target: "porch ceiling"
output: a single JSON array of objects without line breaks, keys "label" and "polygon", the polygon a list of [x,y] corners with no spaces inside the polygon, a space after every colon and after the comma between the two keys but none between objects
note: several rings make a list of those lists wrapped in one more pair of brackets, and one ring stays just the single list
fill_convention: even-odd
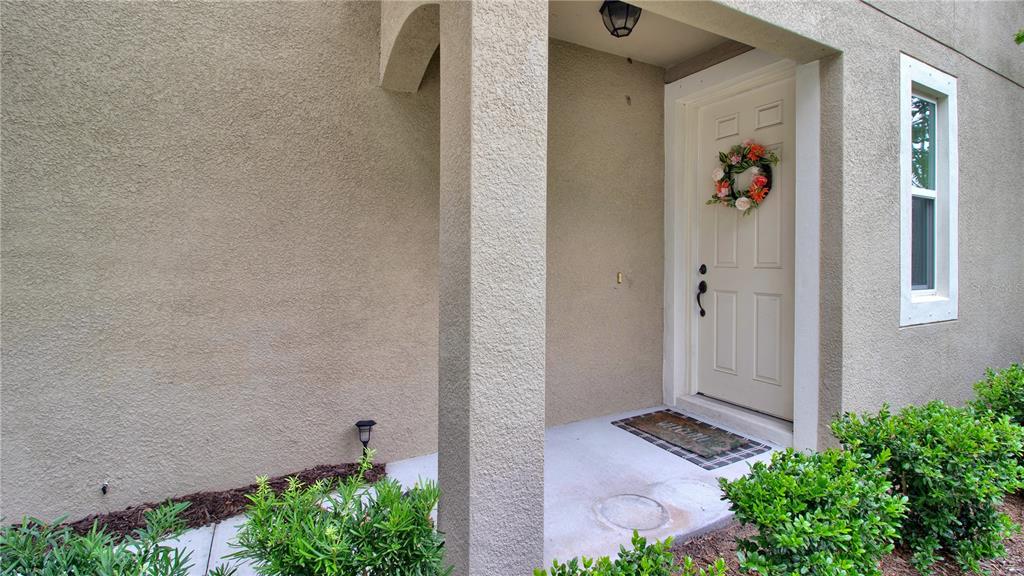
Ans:
[{"label": "porch ceiling", "polygon": [[618,55],[665,68],[675,65],[727,41],[724,37],[696,28],[648,11],[643,12],[632,35],[624,38],[616,38],[610,35],[604,26],[599,11],[601,0],[556,0],[549,3],[549,33],[551,37],[597,50]]}]

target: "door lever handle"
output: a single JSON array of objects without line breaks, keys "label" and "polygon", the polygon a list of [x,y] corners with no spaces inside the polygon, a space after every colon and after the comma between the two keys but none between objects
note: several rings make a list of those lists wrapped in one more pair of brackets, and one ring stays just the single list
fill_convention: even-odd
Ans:
[{"label": "door lever handle", "polygon": [[699,310],[700,316],[702,317],[706,315],[706,312],[701,303],[701,295],[707,292],[707,282],[702,280],[698,285],[697,298],[697,302]]}]

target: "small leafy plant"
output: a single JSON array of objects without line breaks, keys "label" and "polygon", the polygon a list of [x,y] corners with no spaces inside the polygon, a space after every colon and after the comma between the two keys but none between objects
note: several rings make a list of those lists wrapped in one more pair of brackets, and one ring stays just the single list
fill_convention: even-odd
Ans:
[{"label": "small leafy plant", "polygon": [[175,504],[167,504],[145,513],[146,526],[120,541],[95,524],[86,535],[78,535],[58,520],[55,524],[48,524],[33,518],[26,519],[19,525],[0,528],[0,575],[70,575],[125,576],[185,576],[191,566],[190,553],[159,544],[163,540],[178,536],[184,532],[186,526],[179,516],[190,503],[182,502]]},{"label": "small leafy plant", "polygon": [[607,556],[595,559],[585,557],[572,559],[567,562],[553,561],[550,571],[535,568],[533,576],[726,576],[726,566],[724,560],[720,559],[706,568],[698,569],[691,558],[685,558],[682,564],[677,562],[671,550],[672,538],[648,544],[646,539],[634,530],[631,541],[632,547],[629,551],[621,545],[618,558],[613,561]]},{"label": "small leafy plant", "polygon": [[738,520],[757,527],[758,532],[755,536],[738,540],[738,557],[741,569],[767,576],[798,574],[821,576],[876,576],[881,574],[878,566],[881,558],[892,551],[900,521],[906,510],[905,498],[891,494],[892,485],[886,477],[885,465],[888,458],[886,450],[871,458],[851,452],[832,449],[819,453],[806,454],[789,450],[774,454],[770,464],[755,462],[749,474],[731,482],[723,478],[718,481]]},{"label": "small leafy plant", "polygon": [[997,372],[990,369],[986,371],[985,379],[975,384],[977,399],[973,404],[977,409],[991,412],[997,415],[1006,415],[1016,424],[1024,426],[1024,368],[1019,364],[1013,364],[1004,370]]},{"label": "small leafy plant", "polygon": [[234,565],[230,564],[221,564],[207,572],[207,576],[235,576],[238,571],[238,567]]},{"label": "small leafy plant", "polygon": [[1004,496],[1022,486],[1024,471],[1018,460],[1024,440],[1024,429],[1010,421],[1008,416],[997,417],[969,408],[954,408],[937,401],[923,406],[910,406],[893,415],[886,406],[875,416],[846,415],[832,424],[832,431],[846,447],[873,455],[890,454],[888,476],[897,491],[908,499],[908,514],[902,525],[901,538],[913,553],[912,562],[919,571],[927,574],[945,551],[965,570],[980,572],[980,561],[997,557],[1005,553],[1003,541],[1019,529],[998,507]]},{"label": "small leafy plant", "polygon": [[396,480],[384,479],[368,486],[364,475],[372,466],[372,451],[368,451],[360,463],[359,473],[336,484],[320,481],[306,487],[293,478],[280,495],[271,488],[265,478],[258,479],[258,489],[248,496],[247,519],[237,535],[237,551],[232,557],[255,560],[258,573],[269,576],[351,576],[355,575],[426,576],[445,575],[451,571],[443,565],[443,541],[429,516],[439,500],[439,490],[433,482],[421,484],[404,493]]}]

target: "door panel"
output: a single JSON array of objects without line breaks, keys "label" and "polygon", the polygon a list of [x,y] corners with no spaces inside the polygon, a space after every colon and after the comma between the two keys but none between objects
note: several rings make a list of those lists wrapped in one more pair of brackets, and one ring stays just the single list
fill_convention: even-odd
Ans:
[{"label": "door panel", "polygon": [[736,268],[737,264],[738,234],[738,224],[739,212],[734,210],[724,210],[714,215],[716,231],[714,239],[715,245],[715,266],[720,267]]},{"label": "door panel", "polygon": [[[697,388],[700,393],[785,419],[793,419],[793,334],[794,158],[794,81],[791,76],[703,106],[697,111],[696,142],[698,176],[700,201],[697,220],[700,264],[708,265],[707,273],[696,278],[707,282],[709,303],[706,316],[698,318]],[[759,208],[744,216],[734,208],[702,203],[713,193],[711,174],[718,165],[718,153],[749,138],[775,151],[781,160],[773,169],[772,191]],[[737,178],[738,187],[748,183],[749,172]]]},{"label": "door panel", "polygon": [[779,344],[781,336],[781,294],[755,294],[755,307],[754,378],[762,382],[778,385],[781,379],[781,348]]},{"label": "door panel", "polygon": [[714,352],[715,360],[714,365],[716,370],[732,374],[736,374],[737,365],[736,360],[737,338],[736,325],[736,315],[737,294],[733,292],[714,290],[714,303],[712,316],[715,323],[715,340]]}]

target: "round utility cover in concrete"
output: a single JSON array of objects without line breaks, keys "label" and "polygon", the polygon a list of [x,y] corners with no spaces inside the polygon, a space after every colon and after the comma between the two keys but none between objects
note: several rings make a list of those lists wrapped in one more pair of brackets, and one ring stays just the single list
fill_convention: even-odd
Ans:
[{"label": "round utility cover in concrete", "polygon": [[661,504],[650,498],[633,494],[623,494],[610,497],[598,503],[597,512],[602,519],[616,526],[630,530],[648,530],[657,528],[665,524],[669,519],[668,513]]}]

